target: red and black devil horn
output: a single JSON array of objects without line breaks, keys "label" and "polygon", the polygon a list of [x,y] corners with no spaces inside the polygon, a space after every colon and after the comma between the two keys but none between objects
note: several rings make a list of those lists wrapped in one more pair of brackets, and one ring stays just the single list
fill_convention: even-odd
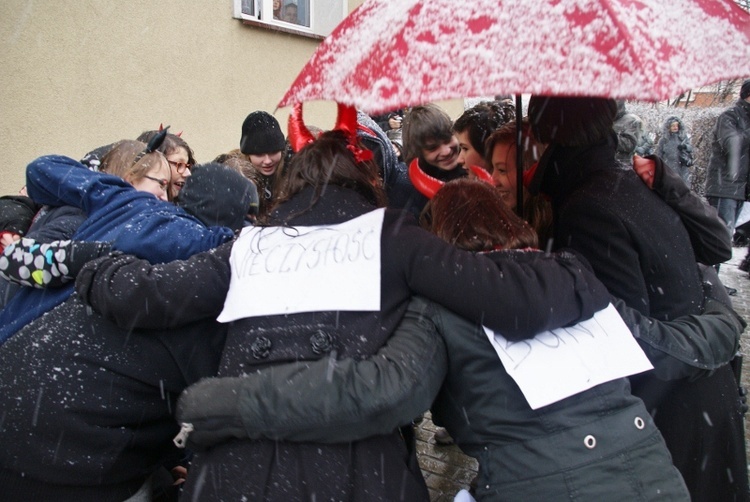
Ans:
[{"label": "red and black devil horn", "polygon": [[302,103],[298,103],[294,105],[292,112],[289,116],[288,123],[288,139],[292,149],[295,153],[299,151],[304,147],[315,140],[314,136],[304,123],[302,112]]},{"label": "red and black devil horn", "polygon": [[418,159],[415,158],[410,164],[408,173],[412,184],[419,192],[429,199],[432,199],[437,192],[445,183],[425,173],[419,166]]}]

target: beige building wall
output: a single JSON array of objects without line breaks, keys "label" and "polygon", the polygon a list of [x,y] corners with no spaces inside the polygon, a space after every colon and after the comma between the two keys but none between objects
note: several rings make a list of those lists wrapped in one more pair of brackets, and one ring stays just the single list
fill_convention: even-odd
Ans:
[{"label": "beige building wall", "polygon": [[[57,0],[53,2],[35,2],[31,0],[3,0],[0,4],[0,195],[15,194],[24,183],[25,164],[43,154],[62,154],[78,159],[94,148],[125,138],[134,138],[144,130],[157,128],[160,123],[172,126],[172,132],[183,131],[183,138],[192,146],[199,162],[209,161],[217,155],[238,147],[242,121],[250,111],[261,109],[274,113],[284,129],[289,109],[276,109],[276,104],[312,54],[320,40],[247,25],[232,17],[232,0],[151,0],[105,1]],[[333,103],[313,103],[305,107],[306,122],[325,128],[332,126],[336,115]],[[463,110],[461,101],[440,103],[454,118]],[[350,10],[363,0],[349,0]]]}]

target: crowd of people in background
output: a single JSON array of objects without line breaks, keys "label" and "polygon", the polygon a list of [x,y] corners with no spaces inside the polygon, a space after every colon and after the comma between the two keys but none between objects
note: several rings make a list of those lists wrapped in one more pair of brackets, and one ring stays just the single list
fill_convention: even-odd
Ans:
[{"label": "crowd of people in background", "polygon": [[[741,86],[740,99],[717,119],[704,199],[691,189],[694,150],[682,119],[670,116],[652,143],[641,119],[613,99],[532,96],[526,117],[506,99],[483,100],[455,120],[433,103],[372,116],[340,104],[336,124],[329,132],[303,123],[300,104],[291,112],[286,136],[273,114],[253,110],[240,126],[237,147],[204,164],[182,136],[162,127],[94,149],[77,160],[55,154],[30,161],[22,194],[0,197],[0,477],[4,500],[368,500],[430,500],[418,463],[411,421],[432,409],[438,444],[456,444],[480,463],[470,496],[480,500],[667,500],[684,501],[749,500],[738,348],[745,322],[736,314],[716,271],[732,254],[732,232],[747,194],[750,171],[750,79]],[[539,334],[582,325],[611,307],[634,336],[634,344],[652,369],[632,369],[538,406],[494,345],[531,344]],[[296,23],[297,3],[274,1],[274,17]],[[549,386],[566,375],[542,375]],[[750,251],[740,267],[750,271]]]}]

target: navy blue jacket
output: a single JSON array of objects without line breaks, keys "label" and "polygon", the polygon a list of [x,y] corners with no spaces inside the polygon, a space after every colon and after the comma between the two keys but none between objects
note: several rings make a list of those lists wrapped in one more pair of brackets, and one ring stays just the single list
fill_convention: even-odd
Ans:
[{"label": "navy blue jacket", "polygon": [[[139,256],[153,263],[162,263],[177,259],[183,259],[199,252],[211,249],[233,238],[233,231],[224,227],[207,227],[197,219],[178,207],[158,199],[151,194],[137,191],[130,184],[118,177],[85,169],[79,162],[65,156],[45,156],[34,160],[27,168],[27,189],[30,197],[38,203],[54,206],[70,205],[79,208],[89,215],[73,236],[74,240],[111,242],[114,249]],[[73,285],[53,290],[24,289],[17,294],[0,313],[0,344],[34,319],[63,302],[73,292]]]}]

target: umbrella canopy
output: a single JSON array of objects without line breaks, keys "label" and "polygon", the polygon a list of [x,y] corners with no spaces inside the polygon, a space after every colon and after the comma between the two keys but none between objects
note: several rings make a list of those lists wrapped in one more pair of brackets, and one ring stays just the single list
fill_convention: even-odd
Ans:
[{"label": "umbrella canopy", "polygon": [[750,15],[728,0],[467,0],[367,0],[353,12],[322,42],[278,105],[283,106],[314,100],[333,100],[373,113],[444,99],[505,94],[582,95],[659,101],[708,83],[750,75]]}]

